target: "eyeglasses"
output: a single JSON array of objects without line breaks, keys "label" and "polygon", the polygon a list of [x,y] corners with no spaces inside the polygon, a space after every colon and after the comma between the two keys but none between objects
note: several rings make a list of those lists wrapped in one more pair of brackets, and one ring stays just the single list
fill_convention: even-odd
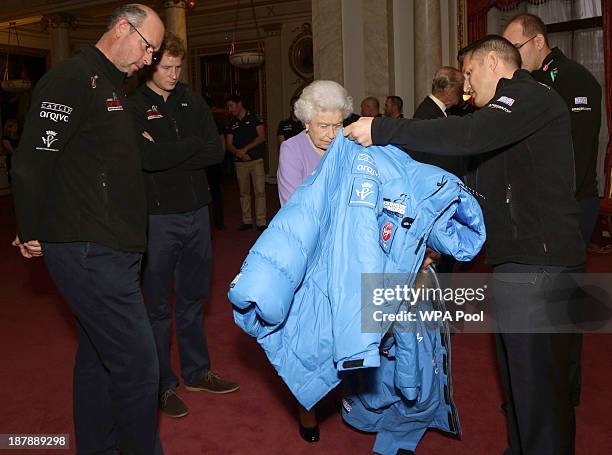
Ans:
[{"label": "eyeglasses", "polygon": [[530,41],[534,39],[537,35],[535,35],[533,36],[521,44],[514,44],[514,46],[517,50],[524,46],[526,44]]},{"label": "eyeglasses", "polygon": [[128,23],[140,37],[141,37],[145,44],[145,50],[146,52],[150,52],[152,56],[152,63],[156,63],[159,59],[159,57],[158,52],[155,51],[154,46],[149,43],[148,41],[130,21],[128,21]]}]

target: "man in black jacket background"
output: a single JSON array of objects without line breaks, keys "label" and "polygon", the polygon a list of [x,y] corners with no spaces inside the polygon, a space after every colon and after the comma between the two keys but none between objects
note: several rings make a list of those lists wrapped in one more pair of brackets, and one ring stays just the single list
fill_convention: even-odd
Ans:
[{"label": "man in black jacket background", "polygon": [[131,117],[127,111],[123,83],[126,76],[151,63],[154,52],[161,46],[164,30],[163,24],[152,8],[131,3],[112,12],[107,30],[95,46],[88,47],[44,75],[35,88],[21,141],[15,159],[13,176],[18,235],[14,242],[26,258],[43,256],[51,276],[76,317],[78,338],[73,385],[74,415],[77,453],[122,453],[162,454],[157,431],[157,399],[159,372],[154,340],[139,286],[140,263],[146,242],[146,202],[139,149]]},{"label": "man in black jacket background", "polygon": [[239,389],[238,384],[222,379],[210,370],[210,359],[202,317],[202,306],[209,294],[212,258],[208,204],[211,200],[205,168],[223,160],[223,151],[215,123],[208,107],[202,97],[188,90],[186,86],[178,81],[185,52],[182,42],[176,35],[167,32],[162,45],[159,62],[153,67],[146,83],[138,89],[130,99],[131,107],[138,130],[142,134],[141,145],[149,214],[148,239],[143,272],[144,294],[157,348],[160,368],[160,410],[170,417],[181,417],[187,415],[188,409],[176,392],[179,382],[171,367],[170,352],[172,317],[170,300],[174,281],[176,296],[176,327],[182,376],[187,390],[217,393],[228,393]]},{"label": "man in black jacket background", "polygon": [[571,285],[567,280],[568,272],[582,272],[585,259],[585,250],[579,228],[579,208],[574,196],[573,156],[569,114],[563,100],[551,89],[535,81],[527,71],[520,69],[521,62],[519,52],[507,39],[490,35],[468,46],[462,68],[466,80],[464,89],[471,94],[479,110],[468,116],[429,120],[408,120],[385,118],[363,118],[343,131],[363,145],[395,144],[410,150],[448,155],[484,155],[487,159],[479,166],[478,192],[484,195],[483,207],[487,229],[487,262],[494,266],[494,290],[497,330],[496,340],[501,378],[508,405],[507,422],[509,445],[505,455],[570,455],[574,453],[575,419],[569,380],[570,354],[575,338],[572,333],[552,333],[555,328],[546,317],[561,317],[568,314]]},{"label": "man in black jacket background", "polygon": [[[560,94],[567,106],[570,113],[572,138],[574,153],[576,188],[576,196],[580,209],[580,227],[584,242],[588,246],[597,220],[599,205],[596,170],[598,156],[599,134],[601,123],[601,100],[602,92],[600,84],[584,66],[566,57],[558,47],[550,49],[545,25],[539,17],[529,14],[521,14],[510,20],[504,31],[504,36],[518,48],[521,55],[523,68],[531,72],[534,79],[551,87]],[[580,403],[581,379],[580,363],[582,342],[581,334],[576,334],[578,340],[574,347],[572,366],[570,371],[575,405]]]},{"label": "man in black jacket background", "polygon": [[599,134],[601,123],[601,100],[602,92],[600,84],[584,66],[566,57],[558,47],[550,49],[545,25],[539,17],[529,14],[522,14],[510,20],[504,31],[504,37],[514,44],[520,52],[522,60],[522,68],[530,71],[534,79],[551,87],[560,94],[569,109],[571,121],[571,131],[574,150],[576,181],[576,197],[581,208],[580,224],[584,241],[588,246],[597,218],[599,202],[597,187],[596,170],[598,155]]}]

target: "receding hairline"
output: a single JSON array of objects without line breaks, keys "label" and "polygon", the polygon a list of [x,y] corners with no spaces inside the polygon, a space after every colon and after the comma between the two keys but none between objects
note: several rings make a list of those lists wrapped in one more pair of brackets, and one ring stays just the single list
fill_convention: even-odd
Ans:
[{"label": "receding hairline", "polygon": [[362,105],[365,103],[373,103],[379,106],[380,106],[380,102],[379,101],[376,97],[372,96],[367,96],[369,97],[364,98],[361,103]]},{"label": "receding hairline", "polygon": [[[133,25],[137,27],[142,25],[147,20],[151,18],[156,19],[163,25],[163,23],[155,11],[150,7],[146,5],[137,3],[131,3],[129,4],[121,5],[113,10],[109,18],[109,22],[106,30],[110,30],[117,25],[118,21],[123,18],[127,18]],[[135,15],[140,17],[130,20],[130,15]]]},{"label": "receding hairline", "polygon": [[536,15],[528,13],[521,13],[510,19],[504,28],[504,32],[512,25],[520,25],[522,33],[524,37],[529,37],[541,34],[544,38],[547,46],[548,44],[548,39],[546,25],[540,17]]}]

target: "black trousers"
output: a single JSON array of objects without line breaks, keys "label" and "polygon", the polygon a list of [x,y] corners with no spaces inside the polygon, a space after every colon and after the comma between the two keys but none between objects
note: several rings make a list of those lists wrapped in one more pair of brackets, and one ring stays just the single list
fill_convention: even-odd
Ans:
[{"label": "black trousers", "polygon": [[499,333],[495,334],[500,373],[507,404],[507,428],[510,448],[507,455],[574,455],[575,437],[575,419],[570,370],[572,356],[579,338],[573,333],[553,333],[551,325],[555,312],[566,315],[571,304],[570,294],[565,300],[558,292],[572,293],[568,286],[562,286],[564,273],[582,271],[582,267],[572,268],[528,265],[509,263],[494,267],[494,282],[495,307]]},{"label": "black trousers", "polygon": [[222,228],[224,225],[224,220],[223,203],[220,180],[223,173],[223,163],[220,163],[206,168],[207,179],[209,184],[210,192],[212,200],[212,207],[214,224],[218,228]]},{"label": "black trousers", "polygon": [[[584,199],[579,201],[580,213],[580,227],[582,236],[586,246],[588,247],[597,221],[599,206],[599,197]],[[577,334],[577,340],[571,348],[570,378],[574,405],[576,406],[580,403],[582,378],[581,367],[582,334]]]},{"label": "black trousers", "polygon": [[182,377],[187,384],[196,384],[207,372],[211,365],[203,322],[203,302],[207,300],[210,286],[212,257],[208,206],[205,206],[197,210],[181,214],[153,215],[149,216],[148,242],[143,273],[145,299],[158,353],[160,373],[160,392],[178,387],[178,378],[172,369],[170,351],[172,320],[171,298],[173,283],[176,295],[175,320]]},{"label": "black trousers", "polygon": [[71,308],[77,320],[78,346],[74,370],[73,398],[77,454],[115,454],[119,447],[124,454],[163,454],[157,431],[157,396],[159,371],[153,336],[139,286],[140,253],[117,251],[95,243],[76,242],[72,243],[43,243],[44,258],[52,278]]}]

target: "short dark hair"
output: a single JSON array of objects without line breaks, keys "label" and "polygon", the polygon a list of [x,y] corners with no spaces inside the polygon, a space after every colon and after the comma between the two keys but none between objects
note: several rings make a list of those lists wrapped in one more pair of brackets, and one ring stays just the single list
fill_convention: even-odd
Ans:
[{"label": "short dark hair", "polygon": [[179,57],[183,58],[186,54],[186,50],[182,39],[170,31],[166,31],[163,42],[158,53],[161,59],[165,53],[173,57]]},{"label": "short dark hair", "polygon": [[549,43],[546,28],[546,26],[540,17],[530,14],[524,13],[526,14],[520,14],[514,17],[507,23],[506,27],[511,24],[517,22],[521,24],[523,31],[523,35],[527,37],[532,37],[541,34],[544,38],[546,44],[548,47]]},{"label": "short dark hair", "polygon": [[464,55],[465,57],[466,52],[469,52],[470,45],[468,45],[458,50],[457,57],[458,67],[461,69],[463,65]]},{"label": "short dark hair", "polygon": [[225,102],[227,103],[231,101],[232,102],[238,103],[242,103],[242,97],[239,95],[235,94],[227,97]]},{"label": "short dark hair", "polygon": [[511,42],[499,35],[488,35],[470,44],[461,50],[462,60],[468,55],[475,56],[484,57],[484,54],[493,51],[505,62],[510,65],[516,66],[517,68],[521,68],[521,58],[519,52]]},{"label": "short dark hair", "polygon": [[463,77],[460,71],[453,67],[447,66],[442,66],[436,73],[432,82],[432,93],[440,92],[441,91],[448,86],[453,85],[458,86],[463,84]]},{"label": "short dark hair", "polygon": [[403,101],[401,97],[395,95],[391,95],[386,98],[391,101],[391,103],[397,107],[401,114],[403,107]]},{"label": "short dark hair", "polygon": [[107,28],[107,31],[111,30],[117,23],[120,20],[124,18],[128,20],[134,27],[140,26],[147,16],[147,12],[135,4],[128,4],[119,7],[114,10],[111,14]]}]

